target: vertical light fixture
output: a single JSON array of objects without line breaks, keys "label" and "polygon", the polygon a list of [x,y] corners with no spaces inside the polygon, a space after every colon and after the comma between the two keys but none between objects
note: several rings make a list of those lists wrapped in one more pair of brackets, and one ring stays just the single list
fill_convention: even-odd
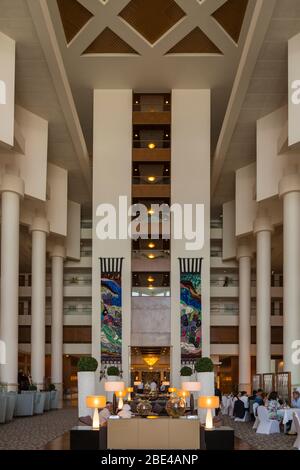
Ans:
[{"label": "vertical light fixture", "polygon": [[97,429],[96,430],[100,428],[99,412],[98,410],[102,408],[105,408],[106,404],[106,397],[104,396],[87,396],[86,399],[86,406],[89,408],[94,409],[93,419],[93,423],[92,425],[93,429]]},{"label": "vertical light fixture", "polygon": [[203,409],[207,409],[206,422],[205,428],[209,430],[210,429],[214,429],[213,424],[212,409],[220,408],[219,407],[219,397],[215,396],[200,396],[198,399],[198,407]]}]

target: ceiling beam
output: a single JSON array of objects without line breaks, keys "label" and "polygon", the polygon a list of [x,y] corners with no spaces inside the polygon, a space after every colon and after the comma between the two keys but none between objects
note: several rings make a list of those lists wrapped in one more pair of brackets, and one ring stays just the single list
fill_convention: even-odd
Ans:
[{"label": "ceiling beam", "polygon": [[87,193],[91,196],[92,190],[92,184],[91,171],[88,151],[77,112],[71,89],[55,33],[51,19],[50,14],[46,0],[27,0],[28,5],[49,69],[62,111],[64,115],[67,126],[84,180],[86,184]]},{"label": "ceiling beam", "polygon": [[277,0],[257,0],[253,13],[250,25],[238,68],[221,130],[212,163],[212,180],[211,184],[212,190],[212,195],[214,194],[220,177],[227,153],[237,122],[249,85],[265,35],[267,31],[273,12]]}]

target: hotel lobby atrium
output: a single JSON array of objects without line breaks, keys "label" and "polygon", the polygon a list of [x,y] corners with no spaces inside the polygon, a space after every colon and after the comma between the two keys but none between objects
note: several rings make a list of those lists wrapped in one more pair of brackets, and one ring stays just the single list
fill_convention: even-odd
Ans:
[{"label": "hotel lobby atrium", "polygon": [[0,301],[0,450],[46,451],[43,455],[55,455],[55,451],[96,451],[103,464],[125,462],[111,460],[114,455],[141,455],[134,452],[172,452],[172,463],[196,463],[210,451],[277,452],[289,456],[300,447],[300,2],[296,0],[0,0],[0,196],[1,200]]}]

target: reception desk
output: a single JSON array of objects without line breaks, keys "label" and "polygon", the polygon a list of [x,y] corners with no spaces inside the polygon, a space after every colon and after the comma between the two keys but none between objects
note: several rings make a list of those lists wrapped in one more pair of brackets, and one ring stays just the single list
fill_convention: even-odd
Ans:
[{"label": "reception desk", "polygon": [[199,420],[179,419],[174,419],[167,417],[160,417],[156,419],[140,418],[136,418],[126,419],[108,420],[108,424],[107,445],[108,449],[180,449],[184,450],[193,449],[200,449],[200,425]]}]

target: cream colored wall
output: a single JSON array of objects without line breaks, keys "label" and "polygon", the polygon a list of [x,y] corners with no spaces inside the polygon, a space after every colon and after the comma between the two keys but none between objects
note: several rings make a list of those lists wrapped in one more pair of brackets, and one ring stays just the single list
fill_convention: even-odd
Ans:
[{"label": "cream colored wall", "polygon": [[81,215],[81,209],[80,204],[76,203],[72,201],[68,201],[68,213],[67,228],[66,249],[66,253],[68,258],[74,260],[80,260],[80,241],[81,231],[80,227]]},{"label": "cream colored wall", "polygon": [[[288,139],[289,145],[293,145],[300,142],[300,129],[299,125],[300,115],[300,105],[293,102],[292,98],[295,91],[295,88],[292,87],[294,81],[298,81],[298,85],[297,87],[299,90],[300,70],[300,34],[298,34],[292,38],[288,42],[288,83],[289,89],[288,118]],[[298,95],[299,98],[299,92]]]},{"label": "cream colored wall", "polygon": [[15,117],[25,142],[25,154],[21,154],[16,151],[10,152],[0,149],[0,174],[3,174],[8,166],[11,172],[19,175],[24,180],[25,188],[25,195],[38,200],[46,201],[47,164],[48,140],[48,122],[36,115],[17,105],[15,111]]},{"label": "cream colored wall", "polygon": [[171,169],[172,173],[171,196],[171,203],[193,203],[205,204],[205,240],[203,249],[196,251],[186,251],[185,246],[186,240],[171,240],[171,343],[172,349],[171,364],[172,382],[174,386],[178,386],[180,378],[179,373],[181,365],[180,336],[180,275],[178,257],[203,257],[202,270],[202,343],[204,356],[210,356],[210,109],[211,105],[210,98],[210,90],[172,90],[172,146]]},{"label": "cream colored wall", "polygon": [[4,82],[6,94],[6,103],[0,103],[0,142],[8,145],[13,146],[14,142],[14,121],[15,99],[15,41],[0,32],[0,81]]},{"label": "cream colored wall", "polygon": [[222,235],[223,233],[222,244],[223,242],[222,249],[222,256],[224,261],[236,258],[236,248],[235,225],[235,200],[228,202],[223,204],[223,228]]},{"label": "cream colored wall", "polygon": [[110,240],[100,241],[96,236],[96,225],[100,218],[96,217],[97,206],[101,203],[110,203],[118,207],[119,195],[127,195],[131,205],[131,173],[132,151],[132,90],[94,90],[94,139],[93,162],[93,261],[92,274],[93,278],[92,291],[93,298],[92,303],[93,312],[92,343],[92,354],[100,361],[100,266],[99,257],[124,257],[122,276],[122,338],[123,342],[122,355],[122,363],[124,380],[128,383],[129,375],[129,353],[131,321],[131,240]]},{"label": "cream colored wall", "polygon": [[278,154],[278,142],[280,138],[288,116],[287,106],[280,108],[261,119],[257,121],[257,170],[256,174],[257,180],[257,200],[258,202],[278,195],[278,184],[288,167],[299,164],[299,150],[295,149],[294,151],[285,152]]}]

